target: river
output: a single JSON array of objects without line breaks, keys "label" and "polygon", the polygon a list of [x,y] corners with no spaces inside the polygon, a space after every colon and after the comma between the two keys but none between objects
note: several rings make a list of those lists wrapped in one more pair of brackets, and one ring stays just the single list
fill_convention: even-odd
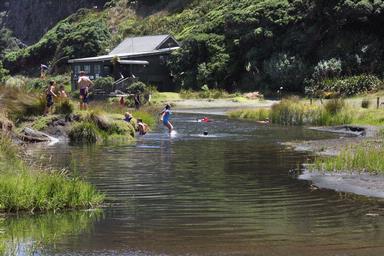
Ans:
[{"label": "river", "polygon": [[[177,133],[170,137],[161,126],[145,136],[138,138],[136,142],[90,146],[70,146],[64,143],[48,147],[44,146],[34,147],[32,154],[36,159],[57,168],[68,168],[92,183],[107,195],[107,202],[101,211],[96,211],[12,217],[3,221],[3,233],[12,238],[12,250],[15,255],[25,255],[31,252],[35,255],[279,255],[384,255],[384,204],[382,200],[326,190],[312,190],[308,181],[299,180],[290,174],[290,170],[296,170],[313,158],[309,153],[292,151],[283,146],[282,142],[307,139],[325,139],[336,135],[302,128],[256,125],[250,122],[233,120],[211,115],[212,123],[197,123],[195,114],[176,114],[173,120]],[[204,130],[208,132],[207,136],[203,135]]]}]

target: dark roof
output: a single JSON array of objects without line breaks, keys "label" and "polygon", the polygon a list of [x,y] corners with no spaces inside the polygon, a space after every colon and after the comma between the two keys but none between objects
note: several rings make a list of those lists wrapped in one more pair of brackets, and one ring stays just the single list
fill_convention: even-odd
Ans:
[{"label": "dark roof", "polygon": [[154,51],[160,49],[160,48],[164,42],[171,38],[179,47],[179,43],[170,35],[156,35],[152,36],[134,37],[127,38],[122,42],[114,49],[108,54],[110,55],[114,55],[134,53],[149,52]]}]

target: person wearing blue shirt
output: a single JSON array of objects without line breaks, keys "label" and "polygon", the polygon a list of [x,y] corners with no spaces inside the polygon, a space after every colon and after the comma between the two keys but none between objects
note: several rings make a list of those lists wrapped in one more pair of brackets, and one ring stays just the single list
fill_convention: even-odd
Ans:
[{"label": "person wearing blue shirt", "polygon": [[171,115],[170,106],[171,105],[167,104],[164,109],[161,113],[161,119],[160,119],[163,123],[163,125],[167,127],[169,129],[169,133],[171,133],[173,129],[173,126],[169,120]]}]

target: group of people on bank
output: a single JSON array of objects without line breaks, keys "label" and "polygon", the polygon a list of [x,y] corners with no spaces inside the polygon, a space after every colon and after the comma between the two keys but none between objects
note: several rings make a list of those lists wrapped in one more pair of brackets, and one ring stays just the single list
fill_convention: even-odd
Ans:
[{"label": "group of people on bank", "polygon": [[[77,83],[80,91],[80,110],[87,110],[89,101],[89,90],[93,84],[92,80],[88,77],[84,71],[80,71],[79,76]],[[62,99],[69,98],[65,91],[64,86],[60,86],[58,94],[55,93],[56,87],[56,82],[52,80],[49,83],[48,87],[45,92],[46,94],[46,105],[44,115],[46,115],[50,113],[54,104],[54,97]],[[160,120],[167,129],[171,133],[173,129],[173,126],[170,121],[171,111],[171,107],[168,103],[160,114]],[[149,130],[148,125],[143,122],[142,119],[137,119],[137,129],[140,135],[145,135]],[[133,116],[128,111],[125,114],[124,120],[130,123]]]}]

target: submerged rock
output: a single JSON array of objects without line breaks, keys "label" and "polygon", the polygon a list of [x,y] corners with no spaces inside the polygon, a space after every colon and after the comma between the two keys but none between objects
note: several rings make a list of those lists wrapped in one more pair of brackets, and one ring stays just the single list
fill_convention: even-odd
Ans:
[{"label": "submerged rock", "polygon": [[24,141],[27,142],[35,143],[40,142],[50,142],[56,139],[42,132],[37,131],[27,127],[23,129],[22,133],[19,134],[19,138]]}]

